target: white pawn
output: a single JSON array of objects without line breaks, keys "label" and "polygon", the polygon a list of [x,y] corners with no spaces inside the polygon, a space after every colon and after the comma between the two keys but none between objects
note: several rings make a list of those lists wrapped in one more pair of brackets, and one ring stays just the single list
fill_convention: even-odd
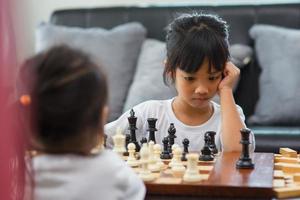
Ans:
[{"label": "white pawn", "polygon": [[[172,151],[172,155],[174,151],[176,148],[179,148],[179,145],[177,144],[173,144],[171,148]],[[169,164],[169,167],[172,167],[174,160],[174,154]]]},{"label": "white pawn", "polygon": [[154,155],[154,143],[155,142],[151,141],[148,143],[149,153],[149,164],[148,166],[149,170],[152,170],[150,171],[155,172],[160,171],[160,168],[157,164],[156,166],[156,161]]},{"label": "white pawn", "polygon": [[135,144],[133,143],[129,143],[127,146],[129,155],[126,163],[128,163],[126,164],[132,167],[135,167],[139,165],[139,164],[135,156],[136,148]]},{"label": "white pawn", "polygon": [[187,169],[184,175],[183,180],[186,182],[197,182],[202,180],[201,176],[198,169],[198,155],[194,153],[191,153],[186,155],[187,161]]},{"label": "white pawn", "polygon": [[152,140],[148,143],[149,155],[149,164],[154,164],[155,163],[154,154],[154,144],[155,144]]},{"label": "white pawn", "polygon": [[182,150],[179,146],[178,148],[175,148],[173,152],[173,158],[174,158],[171,170],[172,170],[174,176],[177,177],[182,177],[185,171],[185,168],[181,160]]},{"label": "white pawn", "polygon": [[173,154],[174,149],[180,147],[178,144],[173,144],[171,148],[172,152],[171,153]]},{"label": "white pawn", "polygon": [[125,135],[122,134],[122,131],[120,127],[118,127],[116,131],[116,134],[111,138],[113,138],[114,146],[113,151],[117,153],[122,157],[124,152],[126,152],[125,145]]},{"label": "white pawn", "polygon": [[155,177],[148,168],[149,156],[149,151],[148,147],[146,143],[144,143],[140,151],[140,159],[141,169],[139,173],[139,177],[144,181],[152,181],[156,178]]},{"label": "white pawn", "polygon": [[161,146],[159,144],[155,144],[154,147],[154,158],[156,161],[156,165],[159,166],[159,167],[161,171],[163,169],[165,165],[162,161],[160,157],[161,151]]}]

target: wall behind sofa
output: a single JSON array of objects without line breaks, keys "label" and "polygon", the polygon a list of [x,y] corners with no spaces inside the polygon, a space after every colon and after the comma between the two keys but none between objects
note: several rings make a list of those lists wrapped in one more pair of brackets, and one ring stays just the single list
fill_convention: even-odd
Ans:
[{"label": "wall behind sofa", "polygon": [[111,6],[141,6],[163,4],[173,4],[194,5],[199,4],[203,5],[207,4],[211,5],[238,4],[259,4],[278,3],[298,1],[300,0],[26,0],[26,5],[21,5],[20,8],[25,10],[26,14],[22,16],[21,20],[23,25],[22,29],[22,36],[23,34],[22,43],[26,50],[22,54],[19,58],[19,62],[25,58],[34,54],[34,32],[35,28],[39,23],[43,21],[48,22],[52,12],[59,9],[82,8],[104,7]]}]

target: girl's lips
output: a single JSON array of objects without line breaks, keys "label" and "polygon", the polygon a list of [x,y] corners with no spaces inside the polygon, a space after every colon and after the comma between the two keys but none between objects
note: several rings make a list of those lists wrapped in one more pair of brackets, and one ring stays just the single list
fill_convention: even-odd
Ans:
[{"label": "girl's lips", "polygon": [[209,98],[192,98],[193,100],[204,101],[209,100]]},{"label": "girl's lips", "polygon": [[209,98],[193,98],[192,100],[196,105],[201,104],[203,104],[209,101]]}]

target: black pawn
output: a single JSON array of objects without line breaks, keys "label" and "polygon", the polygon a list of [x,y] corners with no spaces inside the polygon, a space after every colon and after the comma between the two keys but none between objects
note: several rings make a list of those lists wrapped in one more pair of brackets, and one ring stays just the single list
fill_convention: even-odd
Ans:
[{"label": "black pawn", "polygon": [[142,136],[141,142],[140,140],[141,146],[145,143],[147,143],[147,138],[143,137]]},{"label": "black pawn", "polygon": [[137,131],[136,125],[137,117],[135,117],[135,113],[133,109],[131,109],[130,114],[130,116],[128,118],[129,125],[128,130],[130,130],[130,143],[134,143],[136,147],[136,152],[139,152],[140,150],[140,146],[138,142],[137,143],[136,134],[136,129]]},{"label": "black pawn", "polygon": [[215,143],[215,138],[216,132],[214,131],[208,131],[204,134],[208,134],[210,137],[209,147],[211,150],[213,154],[217,154],[218,152],[218,150]]},{"label": "black pawn", "polygon": [[172,150],[172,144],[173,146],[175,142],[175,138],[178,137],[174,134],[176,134],[176,129],[173,123],[170,123],[170,125],[168,131],[168,137],[169,141],[168,150],[171,154]]},{"label": "black pawn", "polygon": [[182,142],[183,146],[183,151],[181,159],[183,161],[187,161],[186,154],[190,153],[189,152],[188,149],[189,145],[189,141],[186,137]]},{"label": "black pawn", "polygon": [[212,161],[214,158],[212,154],[212,152],[209,147],[210,140],[210,136],[207,134],[206,133],[204,137],[205,143],[203,149],[201,151],[201,155],[199,156],[199,160],[204,161]]},{"label": "black pawn", "polygon": [[168,150],[168,145],[169,141],[167,137],[164,137],[163,141],[162,139],[163,146],[163,150],[160,156],[161,159],[171,159],[171,156]]},{"label": "black pawn", "polygon": [[251,130],[246,128],[240,130],[241,134],[242,137],[240,142],[242,145],[242,150],[241,155],[239,159],[236,164],[236,168],[239,169],[252,169],[254,168],[254,164],[253,164],[251,159],[249,155],[249,143],[250,145],[249,137]]},{"label": "black pawn", "polygon": [[148,123],[148,127],[150,127],[146,130],[149,131],[149,137],[148,141],[154,141],[152,142],[156,143],[155,136],[155,131],[157,131],[156,126],[155,128],[157,119],[155,118],[149,118],[147,119]]}]

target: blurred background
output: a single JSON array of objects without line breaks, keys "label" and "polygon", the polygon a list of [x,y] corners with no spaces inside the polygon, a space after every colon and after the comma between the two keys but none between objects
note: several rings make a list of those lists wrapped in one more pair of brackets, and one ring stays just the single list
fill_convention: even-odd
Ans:
[{"label": "blurred background", "polygon": [[289,2],[287,3],[299,2],[299,0],[191,0],[187,1],[177,0],[87,0],[89,1],[83,0],[28,0],[24,1],[19,1],[18,4],[16,13],[23,13],[19,15],[19,20],[23,25],[27,24],[22,31],[22,36],[23,40],[19,41],[25,45],[26,47],[24,56],[19,56],[19,61],[25,57],[33,54],[34,50],[34,31],[37,25],[42,22],[48,22],[50,17],[51,13],[56,10],[74,8],[92,8],[99,7],[122,6],[139,6],[164,5],[170,5],[174,4],[181,5],[191,5],[189,4],[198,5],[230,5],[230,4],[234,5],[238,4],[242,5],[249,4],[267,4],[274,3],[278,4]]},{"label": "blurred background", "polygon": [[[188,1],[172,0],[65,0],[0,0],[0,132],[0,199],[21,199],[24,182],[23,170],[26,139],[17,124],[15,108],[10,106],[14,99],[16,78],[19,67],[25,59],[35,54],[35,32],[39,24],[43,22],[48,22],[52,13],[57,10],[68,9],[112,7],[118,6],[123,7],[156,7],[163,6],[167,14],[167,7],[183,7],[204,6],[220,11],[229,22],[236,37],[232,41],[245,45],[250,45],[251,50],[255,52],[251,62],[247,62],[242,71],[242,78],[235,94],[238,103],[245,104],[243,111],[247,111],[249,116],[253,114],[258,97],[264,96],[266,103],[261,108],[267,108],[272,100],[276,101],[269,110],[275,111],[283,105],[291,107],[284,114],[267,112],[272,116],[279,117],[264,123],[261,119],[257,121],[262,123],[252,127],[257,139],[257,151],[276,152],[280,146],[288,146],[300,150],[299,142],[300,138],[300,105],[299,76],[300,54],[290,58],[290,52],[300,52],[297,41],[300,25],[300,0],[192,0]],[[280,57],[274,54],[267,66],[263,66],[264,62],[261,62],[260,58],[267,58],[264,53],[268,53],[273,47],[266,49],[256,49],[254,38],[250,38],[248,31],[257,21],[263,23],[281,26],[275,34],[281,34],[282,26],[290,38],[287,42],[291,43],[295,50],[283,51],[279,47]],[[155,41],[155,45],[160,47],[161,51],[153,52],[153,45],[147,52],[142,44],[137,48],[145,51],[137,52],[132,71],[137,73],[136,77],[132,73],[127,85],[128,95],[134,98],[139,96],[140,89],[135,91],[134,84],[140,85],[137,79],[142,74],[150,74],[155,78],[160,77],[164,56],[164,41]],[[289,73],[284,78],[285,83],[290,82],[282,91],[273,90],[275,87],[265,88],[267,92],[258,94],[259,77],[262,68],[270,66],[280,68],[272,60],[283,60],[287,63]],[[142,67],[154,63],[151,59],[147,64],[139,61],[145,58],[146,53],[149,57],[153,58],[156,52],[158,65],[152,67],[159,67],[155,74],[146,72]],[[165,22],[145,20],[149,32],[153,31],[151,27],[156,27],[155,33],[164,34],[159,25]],[[271,96],[277,93],[284,97],[292,94],[293,103],[286,103],[286,101]],[[283,79],[276,74],[271,79],[276,85],[281,85]],[[255,94],[250,94],[249,91],[254,89],[252,80],[256,81],[257,90]],[[131,15],[143,20],[150,16],[142,17],[137,12]],[[283,48],[286,43],[278,44],[276,39],[272,44],[279,46]],[[122,104],[131,99],[124,95]],[[260,8],[259,17],[252,14]],[[113,24],[119,19],[112,19],[111,27],[119,24]],[[248,9],[246,5],[250,5],[250,12],[243,12]],[[149,78],[149,83],[158,83]],[[111,15],[117,14],[113,8]],[[243,37],[239,30],[245,31]],[[239,6],[246,6],[239,11]],[[225,6],[234,5],[232,9]],[[160,90],[153,88],[154,93]],[[110,22],[100,22],[108,25]],[[288,29],[298,29],[297,32]],[[255,56],[261,54],[258,60]],[[283,9],[280,4],[285,4]],[[265,7],[259,5],[271,5]],[[120,73],[122,79],[124,73]],[[247,107],[251,103],[251,109]],[[149,44],[154,44],[152,40]],[[249,74],[253,74],[252,78]],[[289,91],[288,95],[285,91]]]}]

